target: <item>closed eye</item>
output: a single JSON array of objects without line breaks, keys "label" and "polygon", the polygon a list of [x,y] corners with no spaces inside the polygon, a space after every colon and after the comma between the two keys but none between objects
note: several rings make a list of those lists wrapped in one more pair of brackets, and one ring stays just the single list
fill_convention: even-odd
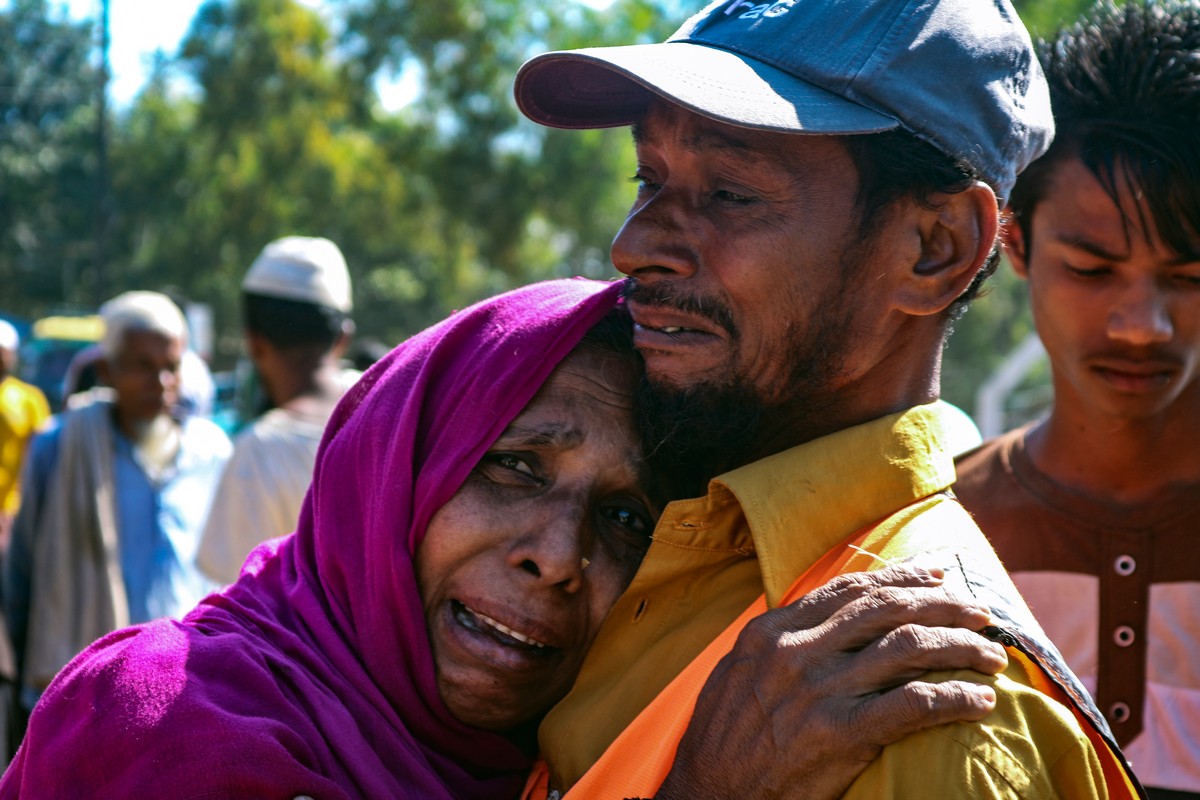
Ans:
[{"label": "closed eye", "polygon": [[1083,278],[1096,278],[1105,276],[1111,273],[1111,269],[1106,266],[1086,268],[1077,267],[1067,264],[1067,269],[1073,274]]},{"label": "closed eye", "polygon": [[726,190],[718,190],[713,195],[718,201],[734,204],[743,204],[752,202],[756,199],[750,196]]},{"label": "closed eye", "polygon": [[632,183],[636,186],[639,194],[646,192],[653,192],[661,188],[661,184],[654,181],[639,172],[628,179]]}]

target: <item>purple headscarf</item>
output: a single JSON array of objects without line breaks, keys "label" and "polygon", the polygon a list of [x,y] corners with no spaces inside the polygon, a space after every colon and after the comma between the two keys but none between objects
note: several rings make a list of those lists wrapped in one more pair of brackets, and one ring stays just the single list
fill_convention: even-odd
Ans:
[{"label": "purple headscarf", "polygon": [[202,602],[183,622],[161,621],[112,633],[85,650],[58,675],[34,711],[23,747],[0,784],[0,798],[285,798],[499,798],[519,793],[531,756],[502,736],[467,727],[451,717],[439,698],[412,558],[432,516],[456,491],[479,459],[586,331],[617,303],[619,286],[576,279],[549,282],[514,291],[462,311],[404,343],[370,369],[338,406],[326,430],[297,532],[256,548],[236,585]]}]

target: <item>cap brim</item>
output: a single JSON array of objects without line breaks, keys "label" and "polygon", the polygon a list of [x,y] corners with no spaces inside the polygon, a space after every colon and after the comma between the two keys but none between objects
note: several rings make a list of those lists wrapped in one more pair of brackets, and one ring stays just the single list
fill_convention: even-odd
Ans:
[{"label": "cap brim", "polygon": [[531,119],[546,126],[575,129],[614,127],[637,123],[656,95],[708,117],[739,126],[797,133],[830,134],[875,133],[899,127],[897,119],[850,101],[761,62],[719,48],[684,42],[593,48],[545,53],[530,60],[519,71],[513,88],[519,109]]}]

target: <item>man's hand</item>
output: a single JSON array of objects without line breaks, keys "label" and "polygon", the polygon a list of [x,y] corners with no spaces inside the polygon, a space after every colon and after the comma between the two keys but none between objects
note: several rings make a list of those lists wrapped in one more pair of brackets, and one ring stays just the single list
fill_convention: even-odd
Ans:
[{"label": "man's hand", "polygon": [[701,692],[692,722],[683,738],[673,767],[656,798],[752,798],[803,797],[807,800],[839,797],[884,746],[918,730],[953,721],[981,719],[995,707],[993,688],[965,682],[926,683],[914,680],[930,670],[966,668],[993,675],[1008,664],[1003,648],[974,632],[988,624],[988,612],[954,598],[941,588],[943,571],[904,565],[840,576],[788,606],[770,611],[748,625],[729,654],[718,665]]}]

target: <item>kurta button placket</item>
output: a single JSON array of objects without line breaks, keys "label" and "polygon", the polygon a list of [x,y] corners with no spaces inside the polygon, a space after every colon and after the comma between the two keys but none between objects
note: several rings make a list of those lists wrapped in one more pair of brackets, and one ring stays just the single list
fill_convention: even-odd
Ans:
[{"label": "kurta button placket", "polygon": [[1096,697],[1100,708],[1105,710],[1119,744],[1125,746],[1142,730],[1145,701],[1144,690],[1146,671],[1146,634],[1152,559],[1153,530],[1119,531],[1105,531],[1102,560],[1096,566],[1100,578],[1099,661]]}]

